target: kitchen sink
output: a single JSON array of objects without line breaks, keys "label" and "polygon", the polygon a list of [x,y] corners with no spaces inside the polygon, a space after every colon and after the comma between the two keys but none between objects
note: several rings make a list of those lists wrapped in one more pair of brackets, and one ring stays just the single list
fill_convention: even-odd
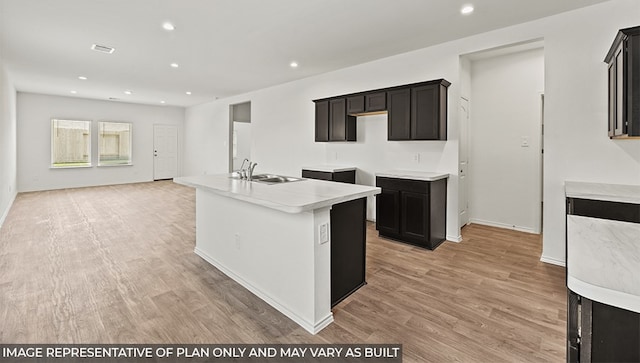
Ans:
[{"label": "kitchen sink", "polygon": [[[291,182],[302,181],[306,179],[301,178],[284,176],[272,174],[258,174],[253,176],[251,181],[258,182],[266,184],[277,184]],[[240,179],[240,176],[235,174],[230,177],[236,179]]]},{"label": "kitchen sink", "polygon": [[259,174],[252,177],[252,181],[268,184],[273,184],[284,183],[291,182],[302,181],[305,179],[300,178],[284,176],[269,174]]}]

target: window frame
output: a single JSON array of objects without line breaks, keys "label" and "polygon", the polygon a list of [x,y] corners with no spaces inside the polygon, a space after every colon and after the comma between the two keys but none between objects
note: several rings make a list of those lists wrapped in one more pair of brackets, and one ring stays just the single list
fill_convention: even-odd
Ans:
[{"label": "window frame", "polygon": [[[129,166],[133,166],[133,155],[132,151],[133,147],[133,123],[129,122],[119,121],[99,121],[98,123],[97,140],[98,144],[97,165],[99,167],[108,167]],[[106,124],[115,124],[126,125],[128,126],[129,142],[129,157],[127,162],[123,163],[112,163],[106,162],[102,160],[103,136],[103,126]]]},{"label": "window frame", "polygon": [[[50,140],[51,144],[50,157],[50,168],[54,169],[85,168],[89,168],[93,166],[92,159],[92,120],[80,120],[61,118],[51,118],[51,131]],[[56,158],[57,144],[55,139],[56,135],[56,131],[60,128],[55,124],[59,121],[78,122],[84,122],[85,124],[87,132],[87,151],[87,162],[75,163],[70,162],[62,163],[60,162],[56,163]]]}]

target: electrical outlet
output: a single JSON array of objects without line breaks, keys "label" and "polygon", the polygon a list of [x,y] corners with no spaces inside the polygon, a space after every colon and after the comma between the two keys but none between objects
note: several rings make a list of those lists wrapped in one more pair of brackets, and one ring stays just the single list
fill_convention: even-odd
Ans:
[{"label": "electrical outlet", "polygon": [[328,223],[324,223],[319,226],[319,243],[322,244],[323,244],[329,241],[329,234],[328,227]]}]

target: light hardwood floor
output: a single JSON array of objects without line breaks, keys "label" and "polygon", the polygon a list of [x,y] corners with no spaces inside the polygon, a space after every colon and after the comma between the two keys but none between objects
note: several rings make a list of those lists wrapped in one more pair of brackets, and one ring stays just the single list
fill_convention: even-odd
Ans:
[{"label": "light hardwood floor", "polygon": [[0,343],[402,343],[405,362],[559,362],[565,359],[566,294],[564,268],[540,262],[541,245],[540,236],[478,225],[464,227],[462,243],[445,242],[434,252],[379,238],[373,224],[369,224],[367,234],[367,284],[333,309],[335,322],[314,337],[194,254],[195,238],[195,194],[193,190],[167,181],[145,183],[27,193],[18,196],[0,232]]}]

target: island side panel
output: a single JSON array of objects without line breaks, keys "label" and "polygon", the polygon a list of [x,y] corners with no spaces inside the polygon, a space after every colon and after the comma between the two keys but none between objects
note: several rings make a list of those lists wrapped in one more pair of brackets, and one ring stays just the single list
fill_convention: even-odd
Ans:
[{"label": "island side panel", "polygon": [[198,188],[196,192],[196,253],[230,277],[310,332],[314,334],[333,321],[330,305],[330,243],[320,244],[319,228],[321,224],[329,223],[329,207],[302,213],[287,213],[219,195]]}]

